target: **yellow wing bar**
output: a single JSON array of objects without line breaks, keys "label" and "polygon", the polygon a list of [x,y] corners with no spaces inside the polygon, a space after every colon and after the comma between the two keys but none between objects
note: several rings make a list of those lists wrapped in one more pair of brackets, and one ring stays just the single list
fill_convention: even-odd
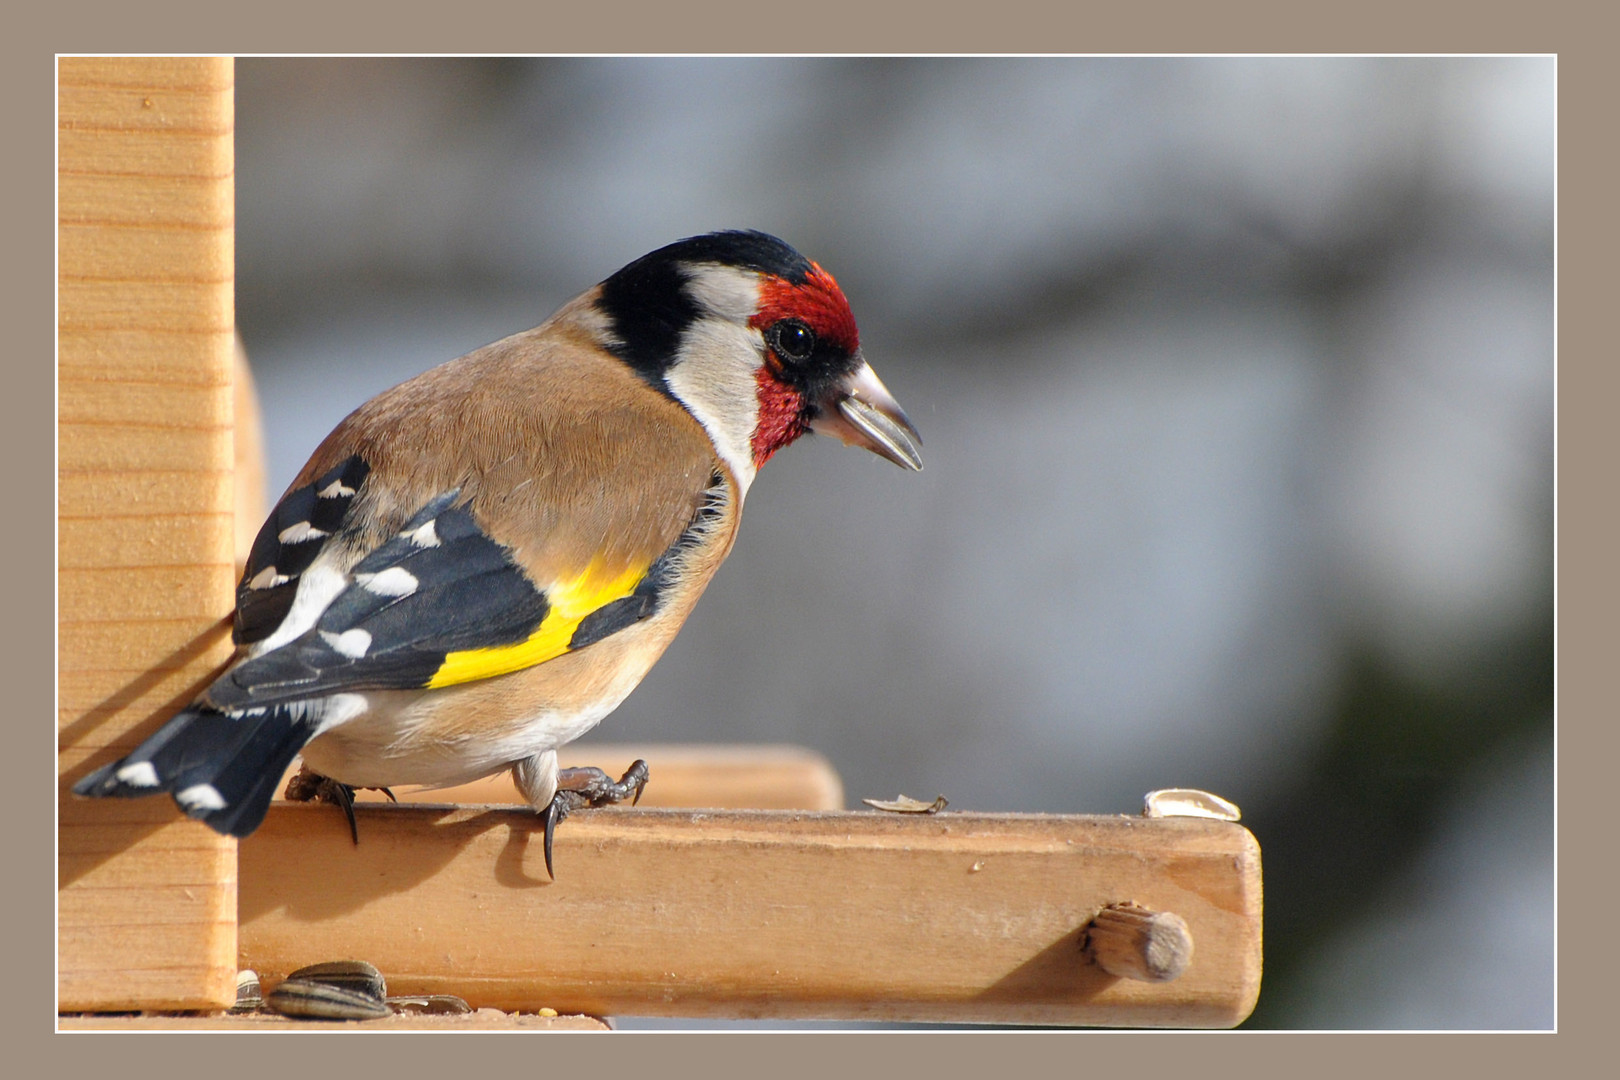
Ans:
[{"label": "yellow wing bar", "polygon": [[630,595],[648,572],[648,566],[634,567],[611,576],[598,560],[593,560],[584,572],[571,582],[554,584],[545,590],[550,610],[537,629],[525,640],[516,644],[468,650],[449,653],[426,685],[435,688],[502,675],[541,663],[568,651],[569,642],[584,618],[605,605]]}]

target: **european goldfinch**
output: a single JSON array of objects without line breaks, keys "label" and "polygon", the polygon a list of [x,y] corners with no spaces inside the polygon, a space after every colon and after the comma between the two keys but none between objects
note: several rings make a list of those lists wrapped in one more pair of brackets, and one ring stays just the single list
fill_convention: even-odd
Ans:
[{"label": "european goldfinch", "polygon": [[620,704],[663,652],[734,543],[742,503],[756,472],[775,452],[811,430],[920,470],[917,432],[863,358],[851,309],[834,278],[782,241],[755,231],[729,231],[688,238],[645,255],[565,305],[546,322],[410,379],[361,405],[320,444],[260,530],[236,591],[235,660],[194,702],[127,756],[97,769],[73,787],[78,795],[132,797],[168,791],[185,812],[227,835],[247,836],[261,823],[279,780],[300,752],[306,769],[344,789],[455,785],[510,769],[524,798],[546,817],[547,863],[554,824],[572,807],[638,795],[647,773],[640,763],[618,784],[596,769],[558,771],[556,749],[591,729]]}]

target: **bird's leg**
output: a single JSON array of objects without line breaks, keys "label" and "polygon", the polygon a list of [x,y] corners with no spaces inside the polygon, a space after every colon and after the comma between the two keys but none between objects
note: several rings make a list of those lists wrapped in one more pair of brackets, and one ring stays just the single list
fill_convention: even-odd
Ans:
[{"label": "bird's leg", "polygon": [[[337,805],[343,809],[350,828],[352,841],[357,847],[358,843],[357,824],[353,809],[355,787],[337,781],[314,772],[306,765],[301,765],[300,771],[289,780],[283,796],[290,801],[313,801]],[[366,788],[381,791],[394,803],[398,801],[389,788]]]},{"label": "bird's leg", "polygon": [[556,827],[573,810],[586,806],[599,806],[631,799],[633,805],[637,804],[649,777],[649,770],[645,761],[637,758],[617,783],[602,770],[594,767],[578,767],[558,770],[557,788],[544,812],[544,855],[548,874],[555,881],[552,858],[553,839]]}]

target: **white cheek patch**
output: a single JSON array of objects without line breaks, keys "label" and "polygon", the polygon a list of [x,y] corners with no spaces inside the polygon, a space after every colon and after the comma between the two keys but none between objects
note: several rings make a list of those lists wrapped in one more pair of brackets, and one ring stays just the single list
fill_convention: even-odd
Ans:
[{"label": "white cheek patch", "polygon": [[707,317],[694,323],[683,337],[676,359],[666,372],[665,380],[671,391],[706,429],[717,451],[732,471],[743,494],[749,487],[756,472],[751,439],[758,423],[757,371],[763,362],[763,339],[759,332],[742,325]]},{"label": "white cheek patch", "polygon": [[714,264],[687,264],[680,266],[687,276],[685,291],[701,307],[721,318],[744,326],[757,310],[759,302],[759,273],[739,268]]},{"label": "white cheek patch", "polygon": [[745,494],[756,472],[751,440],[758,423],[757,373],[764,361],[763,336],[747,324],[758,308],[760,275],[754,271],[714,264],[682,264],[685,291],[703,313],[686,328],[676,353],[665,374],[665,382],[671,392],[704,427],[719,454],[733,473],[741,494]]}]

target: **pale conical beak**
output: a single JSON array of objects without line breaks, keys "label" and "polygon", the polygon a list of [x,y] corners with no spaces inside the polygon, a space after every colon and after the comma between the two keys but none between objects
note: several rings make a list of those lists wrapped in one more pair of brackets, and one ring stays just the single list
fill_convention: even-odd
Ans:
[{"label": "pale conical beak", "polygon": [[921,471],[920,436],[903,411],[868,364],[863,362],[859,368],[836,384],[820,403],[820,414],[810,425],[813,431],[835,437],[847,445],[863,447],[903,467]]}]

